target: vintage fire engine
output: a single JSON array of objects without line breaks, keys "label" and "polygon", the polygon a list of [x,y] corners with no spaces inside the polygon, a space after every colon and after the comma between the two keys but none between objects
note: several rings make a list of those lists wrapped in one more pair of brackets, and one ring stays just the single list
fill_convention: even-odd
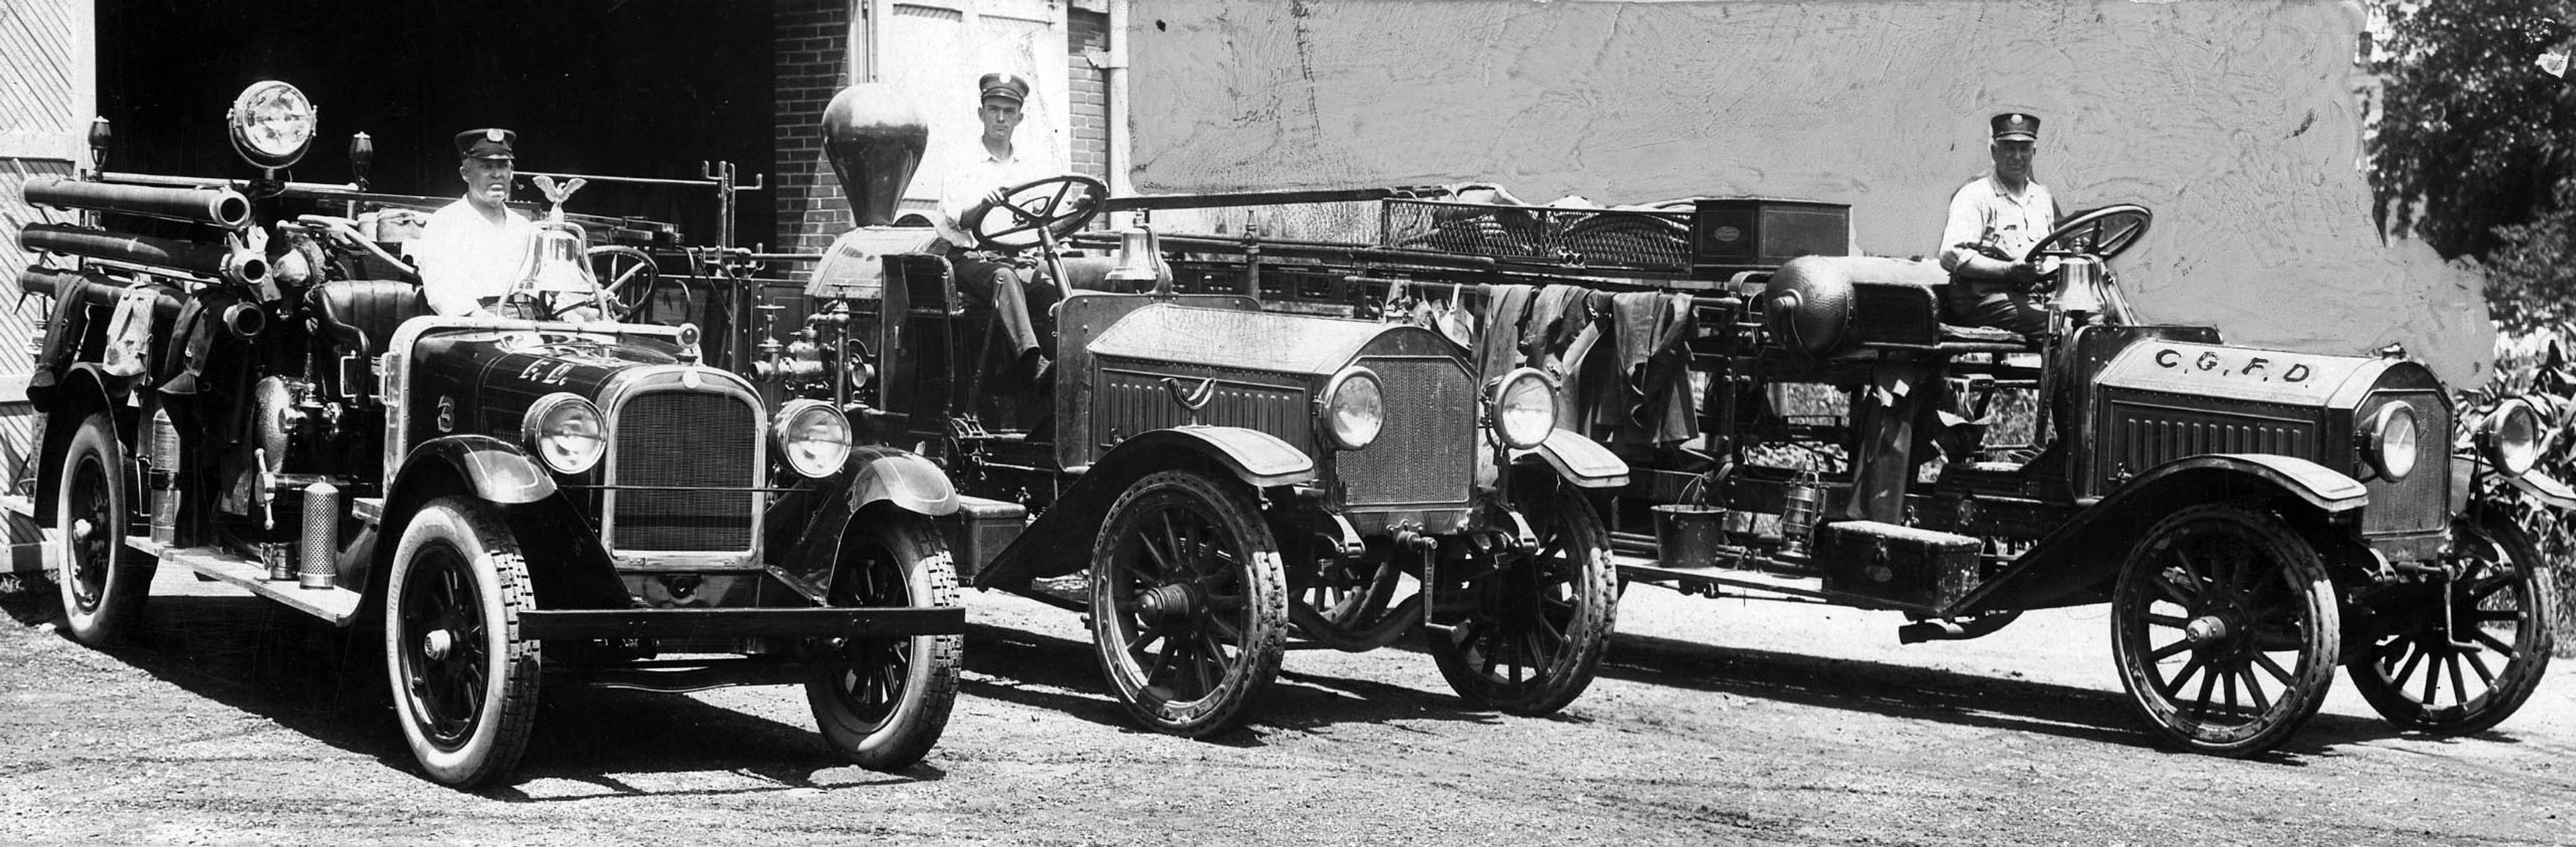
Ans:
[{"label": "vintage fire engine", "polygon": [[[2426,367],[2401,355],[2339,356],[2227,346],[2211,327],[2142,325],[2124,300],[2107,263],[2148,232],[2149,210],[2119,205],[2072,218],[2030,254],[2054,262],[2051,330],[2034,337],[1946,323],[1941,305],[1947,275],[1928,263],[1848,255],[1847,209],[1825,203],[1701,197],[1642,209],[1573,209],[1395,196],[1383,191],[1311,199],[1379,198],[1378,237],[1368,244],[1169,236],[1184,291],[1255,290],[1273,306],[1389,314],[1391,294],[1569,286],[1598,299],[1678,297],[1657,328],[1686,327],[1655,350],[1569,349],[1555,370],[1596,398],[1639,385],[1622,354],[1687,364],[1687,388],[1664,382],[1690,439],[1622,441],[1632,480],[1599,500],[1619,550],[1621,578],[1699,594],[1799,600],[1904,612],[1903,641],[1982,637],[2029,609],[2110,602],[2116,665],[2140,715],[2162,740],[2198,752],[2246,756],[2277,746],[2319,708],[2339,663],[2381,714],[2406,729],[2465,734],[2495,726],[2528,699],[2551,657],[2552,580],[2525,531],[2475,491],[2515,486],[2560,509],[2576,504],[2566,486],[2533,470],[2540,426],[2532,405],[2516,399],[2484,411],[2462,411]],[[2035,415],[2030,443],[1983,445],[1973,424],[2018,393]],[[1574,424],[1648,414],[1635,395],[1575,411]],[[1616,336],[1634,315],[1605,311],[1597,319]],[[1482,333],[1523,333],[1523,323],[1482,326]],[[1495,297],[1482,298],[1466,307],[1493,318]]]},{"label": "vintage fire engine", "polygon": [[854,445],[843,414],[821,402],[768,405],[741,376],[700,363],[696,328],[614,322],[627,309],[595,284],[580,226],[562,221],[561,203],[577,185],[544,185],[555,204],[498,319],[434,316],[414,280],[348,278],[356,267],[407,277],[409,268],[348,225],[351,204],[440,202],[279,180],[314,137],[314,107],[291,85],[266,81],[244,91],[229,115],[233,145],[262,175],[243,181],[126,175],[29,183],[28,200],[160,235],[73,224],[31,223],[17,237],[32,252],[77,258],[76,266],[28,268],[21,286],[56,298],[30,391],[44,421],[30,493],[11,504],[56,532],[51,552],[72,638],[103,645],[137,623],[157,567],[177,564],[344,627],[381,628],[384,669],[409,747],[433,780],[466,787],[505,775],[526,748],[542,681],[675,692],[738,684],[802,683],[828,745],[870,768],[901,768],[921,759],[943,730],[956,689],[963,623],[947,548],[930,521],[957,508],[954,492],[932,465],[898,450]]},{"label": "vintage fire engine", "polygon": [[[1032,248],[1057,279],[1086,280],[1056,310],[1051,391],[983,361],[997,340],[992,306],[967,300],[929,228],[885,226],[926,141],[926,128],[896,95],[865,85],[844,93],[826,114],[826,145],[862,224],[815,268],[816,294],[856,290],[812,319],[816,327],[845,326],[837,344],[810,334],[765,374],[813,374],[812,391],[833,394],[876,439],[921,448],[967,493],[950,526],[960,565],[979,587],[1022,593],[1088,614],[1098,660],[1112,692],[1144,726],[1194,738],[1230,727],[1273,679],[1292,633],[1321,646],[1362,652],[1427,630],[1429,651],[1454,689],[1472,704],[1526,715],[1559,710],[1588,686],[1612,626],[1616,592],[1608,536],[1582,492],[1624,482],[1625,465],[1599,446],[1554,428],[1556,386],[1535,370],[1479,381],[1451,342],[1421,327],[1263,312],[1251,297],[1173,294],[1148,232],[1132,232],[1116,260],[1064,258],[1057,246],[1104,207],[1103,185],[1074,175],[1008,188],[1004,203],[961,223],[988,248]],[[1049,584],[1087,573],[1079,598],[1051,592]],[[825,355],[873,339],[874,355]],[[875,368],[839,375],[831,365],[865,360]]]}]

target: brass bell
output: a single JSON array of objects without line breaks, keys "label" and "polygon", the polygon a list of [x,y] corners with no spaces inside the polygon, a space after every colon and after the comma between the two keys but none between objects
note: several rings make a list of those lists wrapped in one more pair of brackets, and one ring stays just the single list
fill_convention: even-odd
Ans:
[{"label": "brass bell", "polygon": [[1169,295],[1170,278],[1160,258],[1158,239],[1148,226],[1141,226],[1122,231],[1114,268],[1105,275],[1115,290],[1132,292],[1144,289],[1149,282],[1157,295]]}]

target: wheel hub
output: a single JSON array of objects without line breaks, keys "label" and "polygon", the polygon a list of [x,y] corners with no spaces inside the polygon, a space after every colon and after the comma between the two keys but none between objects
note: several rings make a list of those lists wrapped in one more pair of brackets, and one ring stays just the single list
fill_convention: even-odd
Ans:
[{"label": "wheel hub", "polygon": [[434,661],[444,661],[448,656],[454,647],[454,637],[450,631],[443,629],[429,631],[424,637],[423,653],[427,659]]},{"label": "wheel hub", "polygon": [[1185,617],[1196,614],[1204,605],[1197,592],[1190,586],[1177,584],[1166,584],[1149,589],[1138,596],[1137,603],[1140,614],[1148,618],[1163,619]]},{"label": "wheel hub", "polygon": [[2233,628],[2223,619],[2214,615],[2203,615],[2190,620],[2184,627],[2185,638],[2195,646],[2206,645],[2228,638]]}]

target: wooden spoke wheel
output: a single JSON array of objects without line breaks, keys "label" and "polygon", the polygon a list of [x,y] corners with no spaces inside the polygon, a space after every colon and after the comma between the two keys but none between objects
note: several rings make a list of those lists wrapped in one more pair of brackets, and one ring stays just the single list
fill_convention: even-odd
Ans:
[{"label": "wooden spoke wheel", "polygon": [[[1522,715],[1547,715],[1574,701],[1591,682],[1614,625],[1617,588],[1608,534],[1596,513],[1575,488],[1554,484],[1524,514],[1538,540],[1536,549],[1496,555],[1491,571],[1472,576],[1463,586],[1469,609],[1449,627],[1427,627],[1430,653],[1452,688],[1472,705]],[[1459,589],[1453,582],[1443,591]]]},{"label": "wooden spoke wheel", "polygon": [[2366,600],[2371,639],[2348,663],[2347,671],[2359,692],[2383,717],[2400,727],[2444,734],[2469,734],[2492,728],[2520,708],[2534,692],[2551,659],[2556,592],[2549,569],[2522,528],[2500,516],[2481,515],[2461,518],[2453,527],[2453,552],[2444,562],[2454,573],[2449,580],[2392,590]]},{"label": "wooden spoke wheel", "polygon": [[158,561],[126,548],[132,515],[123,450],[107,412],[97,412],[82,420],[63,459],[57,493],[56,581],[64,604],[67,631],[76,642],[101,647],[119,638],[141,614]]},{"label": "wooden spoke wheel", "polygon": [[1373,650],[1399,640],[1414,621],[1416,604],[1409,604],[1390,615],[1389,604],[1404,570],[1393,556],[1335,561],[1292,575],[1290,582],[1295,601],[1290,608],[1291,618],[1300,634],[1321,644],[1349,652]]},{"label": "wooden spoke wheel", "polygon": [[519,637],[518,616],[535,605],[526,562],[494,505],[460,494],[432,500],[410,518],[402,532],[388,575],[384,620],[387,673],[405,737],[417,760],[432,779],[458,788],[483,784],[513,769],[526,746],[538,704],[540,643]]},{"label": "wooden spoke wheel", "polygon": [[[816,678],[806,683],[807,698],[827,743],[835,750],[866,768],[882,771],[900,769],[921,761],[943,733],[958,689],[963,635],[950,634],[882,639],[834,640]],[[957,605],[957,578],[943,538],[926,517],[890,511],[861,527],[853,528],[844,542],[844,560],[829,593],[834,605],[861,607],[936,607]]]},{"label": "wooden spoke wheel", "polygon": [[1247,491],[1230,481],[1218,481],[1192,471],[1170,471],[1149,475],[1124,491],[1110,509],[1093,549],[1090,608],[1095,652],[1113,692],[1140,723],[1161,732],[1201,738],[1232,726],[1277,674],[1284,648],[1288,601],[1277,544]]},{"label": "wooden spoke wheel", "polygon": [[2156,524],[2123,564],[2114,591],[2112,620],[2115,661],[2136,706],[2162,740],[2191,751],[2230,756],[2249,756],[2276,747],[2317,711],[2331,685],[2340,639],[2338,604],[2319,552],[2279,516],[2253,505],[2222,503],[2184,508]]}]

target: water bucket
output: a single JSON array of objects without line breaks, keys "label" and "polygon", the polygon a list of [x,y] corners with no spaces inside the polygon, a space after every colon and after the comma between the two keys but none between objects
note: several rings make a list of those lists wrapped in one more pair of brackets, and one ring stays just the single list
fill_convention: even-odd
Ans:
[{"label": "water bucket", "polygon": [[1719,549],[1723,539],[1722,520],[1727,510],[1719,507],[1687,504],[1663,504],[1651,507],[1660,565],[1670,568],[1704,568],[1717,566]]}]

